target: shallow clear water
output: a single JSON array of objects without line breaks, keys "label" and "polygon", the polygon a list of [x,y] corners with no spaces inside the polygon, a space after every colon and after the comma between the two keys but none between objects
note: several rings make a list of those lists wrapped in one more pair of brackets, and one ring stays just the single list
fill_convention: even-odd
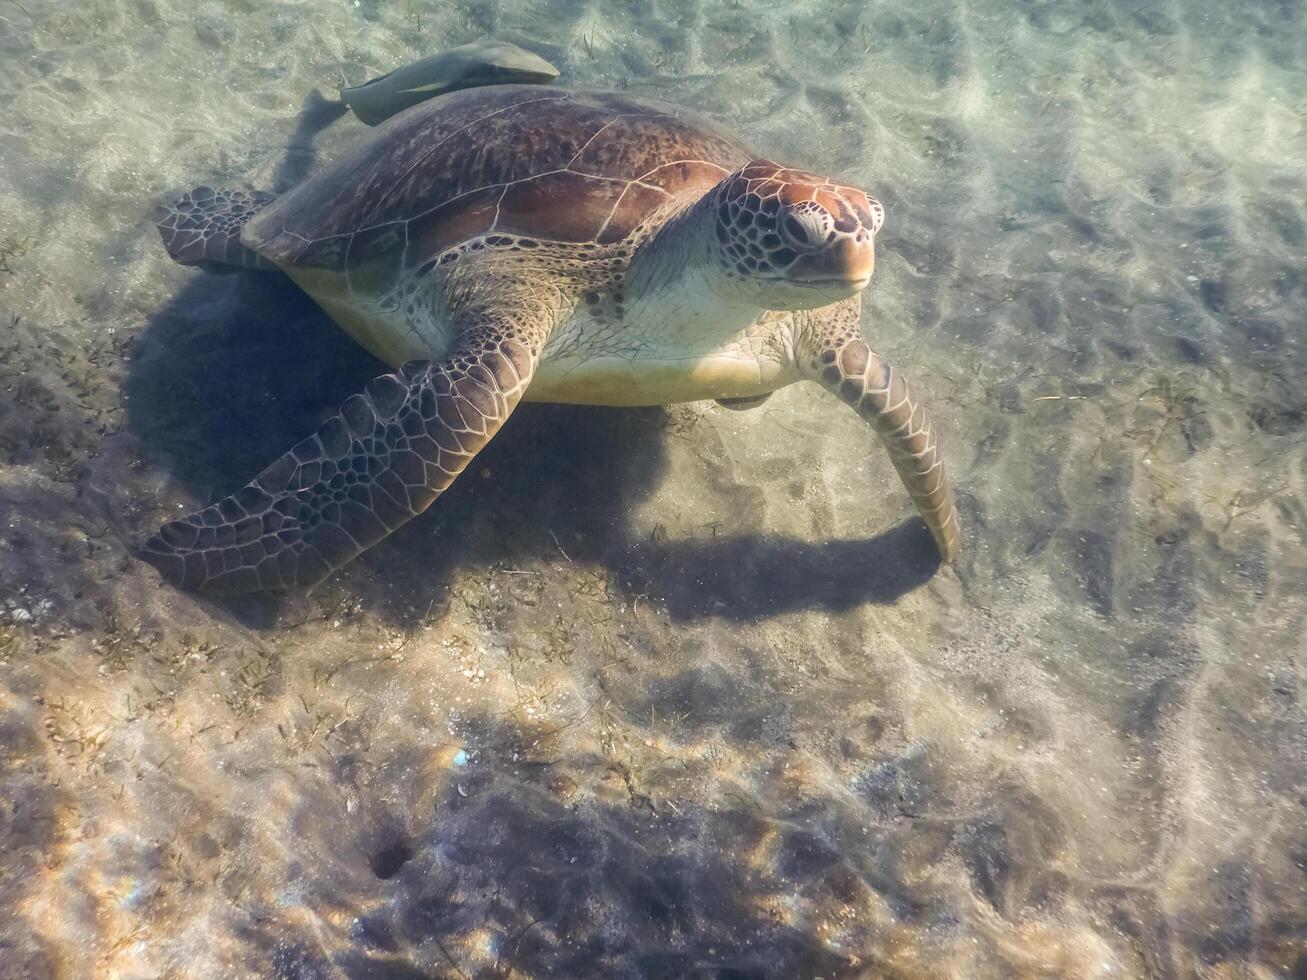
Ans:
[{"label": "shallow clear water", "polygon": [[[220,2],[0,0],[0,918],[0,974],[7,976],[1300,976],[1307,967],[1307,726],[1303,708],[1307,549],[1307,9],[1293,2],[951,2],[845,4],[683,0],[626,6],[554,2]],[[235,488],[380,370],[288,284],[265,276],[210,277],[169,263],[147,218],[152,204],[196,183],[287,189],[361,130],[310,97],[487,34],[524,44],[560,66],[563,83],[653,94],[717,117],[773,158],[852,179],[888,205],[864,326],[880,350],[913,376],[933,407],[968,524],[958,572],[936,570],[910,504],[862,422],[815,388],[791,387],[750,413],[702,404],[638,412],[527,405],[437,506],[306,598],[198,599],[167,588],[128,551],[163,520]]]}]

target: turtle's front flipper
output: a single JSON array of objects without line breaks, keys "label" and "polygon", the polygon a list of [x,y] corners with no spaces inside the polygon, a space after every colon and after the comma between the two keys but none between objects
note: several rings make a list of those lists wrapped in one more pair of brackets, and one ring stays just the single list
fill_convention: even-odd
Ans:
[{"label": "turtle's front flipper", "polygon": [[942,559],[950,564],[959,556],[960,524],[934,429],[909,381],[872,350],[861,335],[858,298],[801,315],[797,359],[801,372],[842,399],[872,425],[932,535]]},{"label": "turtle's front flipper", "polygon": [[413,362],[394,374],[382,375],[344,403],[340,412],[234,495],[182,520],[169,523],[145,544],[142,556],[178,587],[213,594],[234,594],[265,590],[305,591],[425,509],[447,487],[503,424],[530,382],[540,346],[506,330],[485,330],[440,362]]},{"label": "turtle's front flipper", "polygon": [[211,271],[230,272],[246,269],[273,270],[277,267],[240,243],[241,228],[260,210],[276,198],[272,193],[197,187],[172,204],[158,207],[154,219],[169,255],[180,264],[201,266]]}]

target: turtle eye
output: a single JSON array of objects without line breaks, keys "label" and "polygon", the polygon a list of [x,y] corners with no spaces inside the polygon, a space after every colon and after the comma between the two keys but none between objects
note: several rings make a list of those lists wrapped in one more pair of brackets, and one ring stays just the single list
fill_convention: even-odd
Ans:
[{"label": "turtle eye", "polygon": [[791,209],[784,217],[780,223],[781,232],[791,245],[799,249],[808,250],[818,248],[826,242],[832,231],[830,216],[822,209],[814,206]]}]

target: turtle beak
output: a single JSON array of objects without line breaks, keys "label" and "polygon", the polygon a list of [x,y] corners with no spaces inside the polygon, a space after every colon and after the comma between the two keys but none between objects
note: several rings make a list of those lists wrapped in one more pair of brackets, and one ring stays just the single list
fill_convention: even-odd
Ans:
[{"label": "turtle beak", "polygon": [[827,247],[800,257],[787,271],[788,276],[795,284],[853,295],[867,286],[874,270],[874,244],[870,236],[858,242],[853,235],[840,235]]}]

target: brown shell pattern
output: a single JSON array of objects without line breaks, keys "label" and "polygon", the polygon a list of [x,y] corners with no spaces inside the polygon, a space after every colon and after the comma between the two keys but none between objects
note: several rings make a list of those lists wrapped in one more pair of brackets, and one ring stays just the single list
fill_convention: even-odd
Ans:
[{"label": "brown shell pattern", "polygon": [[492,231],[553,241],[611,243],[626,236],[670,197],[689,190],[706,191],[749,161],[751,155],[740,143],[697,115],[673,105],[624,95],[514,85],[469,89],[440,97],[406,111],[378,128],[364,144],[261,212],[243,231],[242,242],[277,264],[339,269],[393,254],[395,263],[412,268],[460,241]]}]

